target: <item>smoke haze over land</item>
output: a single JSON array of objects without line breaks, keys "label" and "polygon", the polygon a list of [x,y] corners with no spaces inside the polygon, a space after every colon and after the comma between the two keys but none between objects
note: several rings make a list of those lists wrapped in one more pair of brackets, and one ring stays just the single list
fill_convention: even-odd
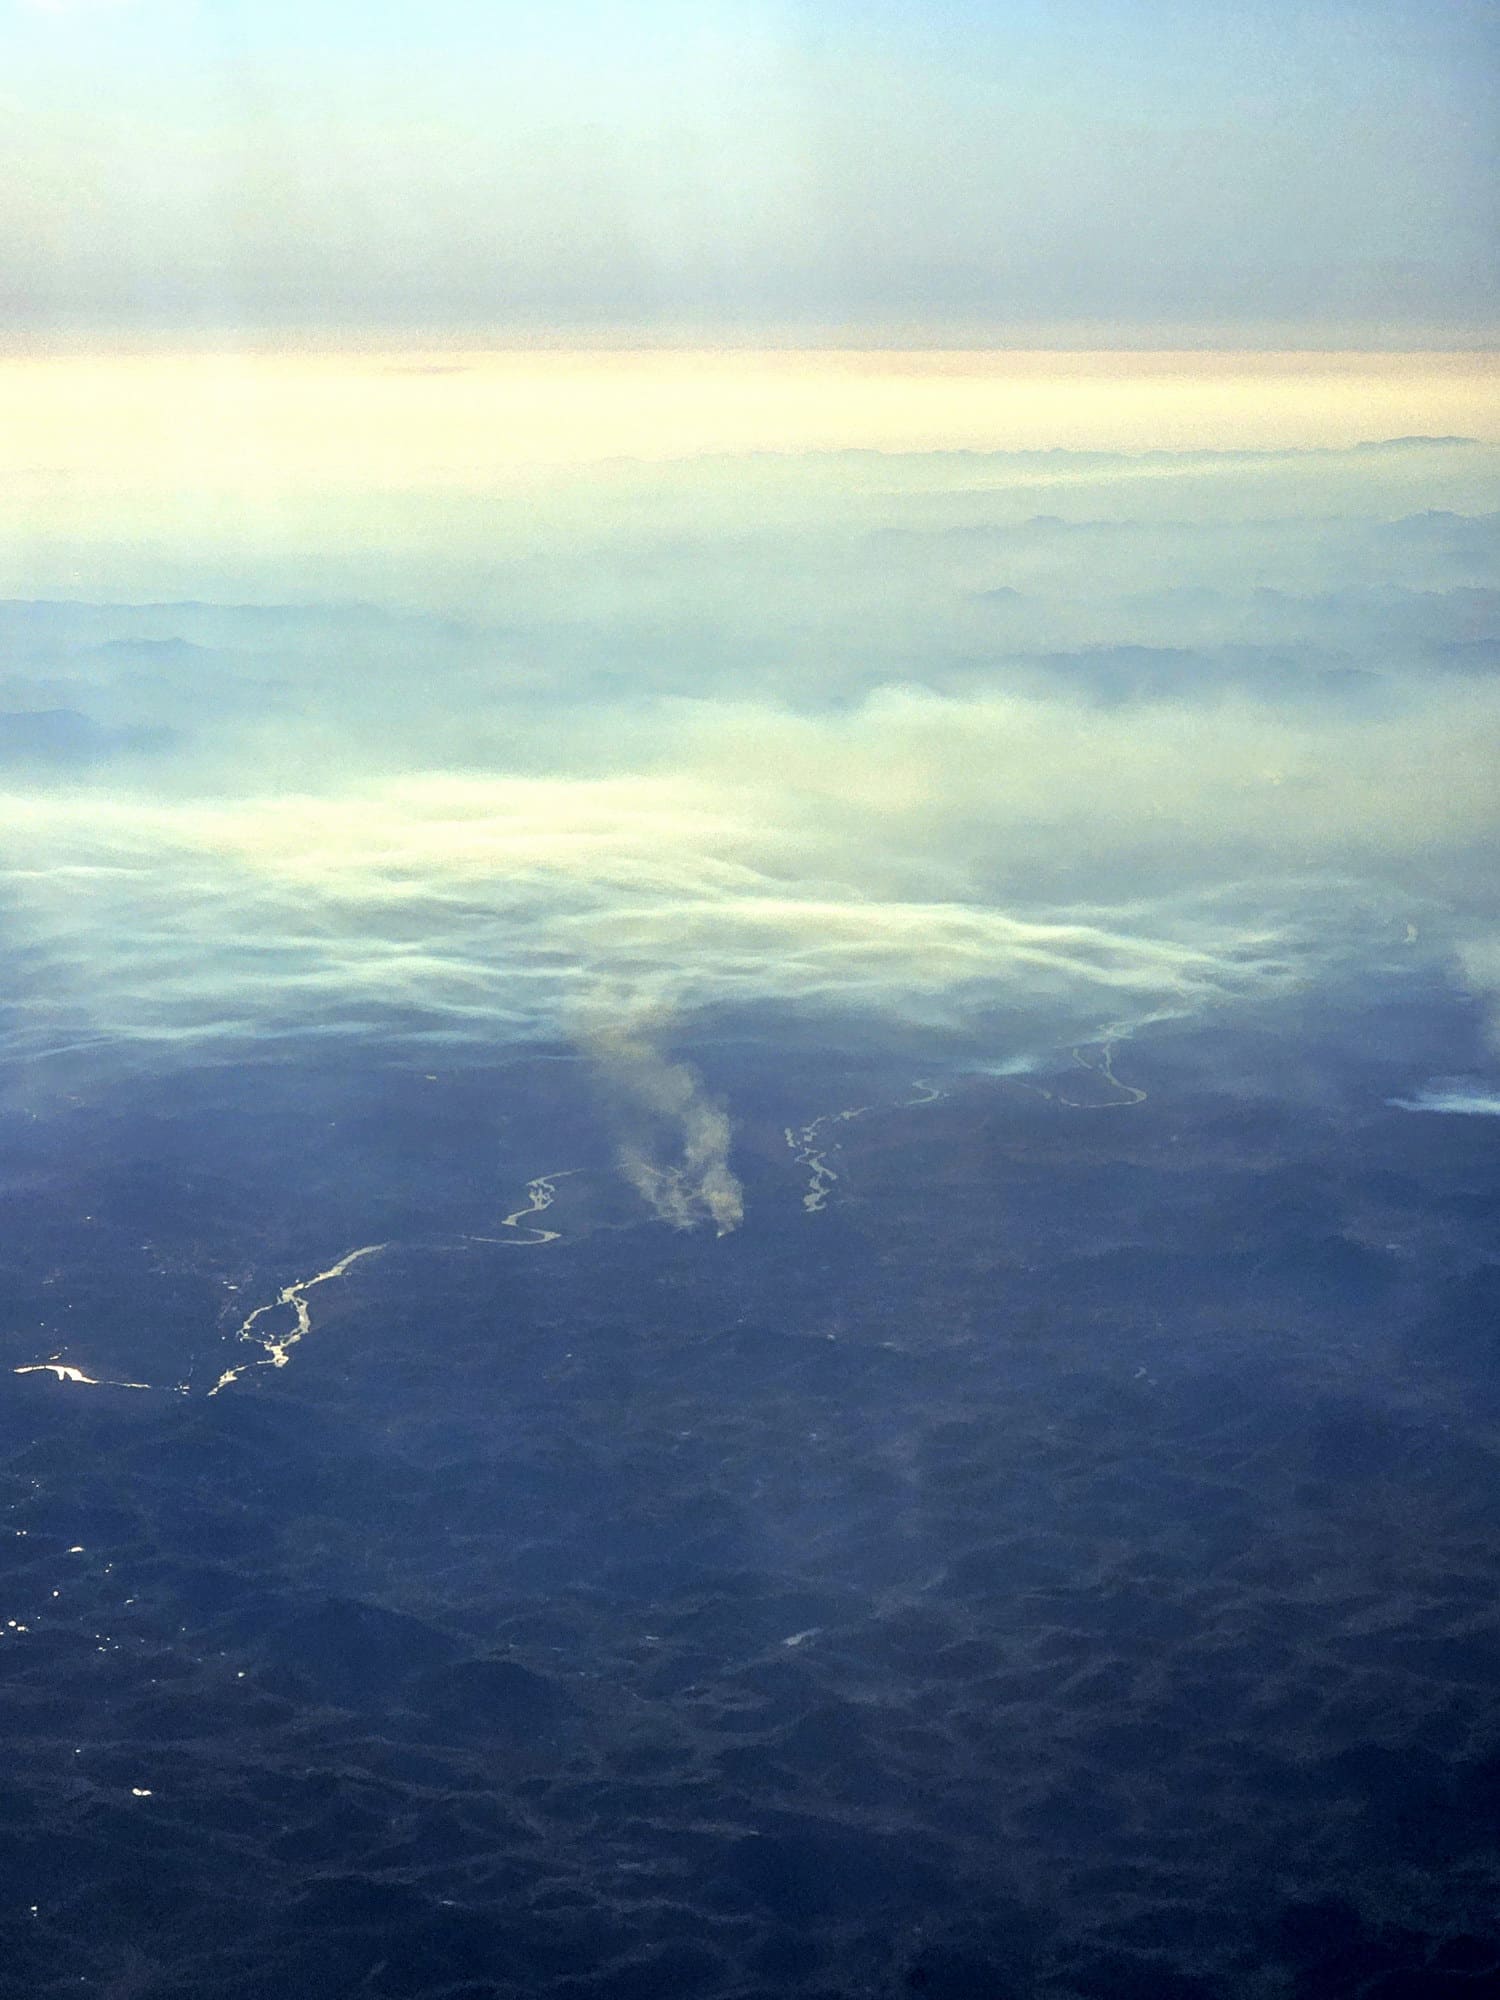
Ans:
[{"label": "smoke haze over land", "polygon": [[993,1058],[995,1036],[1028,1045],[1424,965],[1479,994],[1491,992],[1500,677],[1495,654],[1494,446],[1417,440],[1368,452],[724,457],[553,479],[530,495],[408,500],[401,544],[328,553],[349,592],[310,601],[294,561],[244,536],[202,564],[192,600],[132,602],[133,511],[99,533],[98,570],[117,579],[113,598],[16,593],[0,612],[11,661],[0,689],[0,791],[13,1053],[119,1039],[187,1050],[288,1032],[490,1046],[569,1037],[581,1017],[672,1020],[680,1033],[709,1010],[766,1008],[922,1031]]}]

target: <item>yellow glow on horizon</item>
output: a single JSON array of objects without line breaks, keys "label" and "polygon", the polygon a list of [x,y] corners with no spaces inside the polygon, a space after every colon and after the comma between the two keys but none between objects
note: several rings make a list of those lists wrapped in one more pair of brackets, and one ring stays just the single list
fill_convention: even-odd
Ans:
[{"label": "yellow glow on horizon", "polygon": [[43,497],[127,490],[264,493],[313,488],[486,490],[546,468],[748,451],[1090,449],[1123,451],[1337,447],[1403,435],[1459,435],[1500,441],[1500,378],[1490,354],[657,351],[547,351],[56,355],[0,358],[0,469]]}]

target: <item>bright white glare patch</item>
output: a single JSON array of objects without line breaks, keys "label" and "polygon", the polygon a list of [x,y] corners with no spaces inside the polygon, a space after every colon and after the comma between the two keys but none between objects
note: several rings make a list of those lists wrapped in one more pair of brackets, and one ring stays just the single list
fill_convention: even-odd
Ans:
[{"label": "bright white glare patch", "polygon": [[12,1372],[18,1375],[51,1374],[60,1382],[88,1386],[104,1386],[140,1390],[150,1386],[142,1383],[104,1378],[94,1378],[76,1366],[55,1359],[42,1363],[14,1367]]}]

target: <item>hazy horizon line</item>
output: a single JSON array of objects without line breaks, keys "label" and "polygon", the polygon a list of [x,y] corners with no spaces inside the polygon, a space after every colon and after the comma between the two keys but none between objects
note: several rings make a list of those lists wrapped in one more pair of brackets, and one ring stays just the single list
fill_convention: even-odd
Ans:
[{"label": "hazy horizon line", "polygon": [[1241,330],[1220,325],[1131,327],[1075,322],[1008,329],[974,324],[940,327],[770,324],[742,326],[563,323],[540,325],[278,322],[261,321],[241,325],[188,323],[146,326],[123,323],[16,325],[0,330],[0,359],[83,358],[95,354],[334,354],[425,353],[605,355],[612,354],[855,355],[929,357],[1195,356],[1252,359],[1411,359],[1500,362],[1500,326],[1455,328],[1346,326],[1320,334],[1305,326],[1274,322]]}]

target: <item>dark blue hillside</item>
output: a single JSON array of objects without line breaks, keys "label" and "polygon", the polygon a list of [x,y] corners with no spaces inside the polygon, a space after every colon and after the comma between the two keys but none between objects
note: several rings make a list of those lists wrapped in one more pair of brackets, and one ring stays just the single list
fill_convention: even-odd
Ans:
[{"label": "dark blue hillside", "polygon": [[[811,1213],[772,1089],[745,1051],[712,1076],[736,1104],[747,1223],[722,1241],[644,1221],[617,1180],[575,1064],[531,1063],[481,1077],[270,1068],[109,1090],[13,1123],[4,1238],[10,1368],[59,1352],[92,1382],[8,1373],[2,1401],[5,1990],[263,2000],[304,1993],[454,2000],[909,1995],[949,2000],[1406,2000],[1491,1993],[1500,1979],[1499,1250],[1496,1122],[1389,1109],[1357,1047],[1320,1101],[1298,1100],[1247,1035],[1169,1029],[1118,1050],[1115,1091],[1062,1057],[1056,1075],[957,1081],[931,1102],[901,1079],[839,1135],[828,1201]],[[310,1327],[276,1368],[235,1327],[300,1279]],[[526,1209],[524,1183],[572,1167],[545,1210]],[[387,1246],[328,1278],[350,1248]]]}]

